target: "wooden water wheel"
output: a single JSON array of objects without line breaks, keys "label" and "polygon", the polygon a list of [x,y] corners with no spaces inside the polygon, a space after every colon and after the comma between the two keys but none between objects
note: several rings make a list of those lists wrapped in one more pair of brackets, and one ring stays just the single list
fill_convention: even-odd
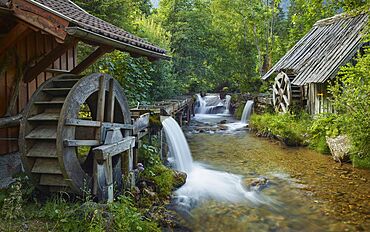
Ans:
[{"label": "wooden water wheel", "polygon": [[283,72],[282,72],[277,75],[273,87],[273,104],[276,112],[281,112],[285,113],[288,112],[293,104],[302,104],[302,91],[300,86],[294,85],[290,83],[294,80],[294,78],[297,76],[293,75],[289,75]]},{"label": "wooden water wheel", "polygon": [[108,75],[102,74],[93,74],[83,78],[69,74],[52,78],[41,85],[32,97],[24,112],[24,117],[21,123],[19,144],[23,164],[26,171],[40,190],[50,192],[61,191],[72,192],[82,194],[88,191],[98,198],[103,199],[113,200],[113,186],[122,186],[123,182],[122,176],[127,174],[133,168],[132,163],[126,160],[132,160],[132,150],[136,139],[130,135],[132,129],[130,112],[126,98],[118,82]]}]

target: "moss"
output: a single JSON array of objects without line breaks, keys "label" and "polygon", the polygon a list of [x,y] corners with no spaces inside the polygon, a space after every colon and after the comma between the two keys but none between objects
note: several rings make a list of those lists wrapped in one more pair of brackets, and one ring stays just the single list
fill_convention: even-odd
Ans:
[{"label": "moss", "polygon": [[234,117],[240,120],[242,116],[244,110],[244,106],[246,105],[242,104],[239,104],[236,109],[234,113]]},{"label": "moss", "polygon": [[142,173],[141,178],[148,180],[153,181],[157,189],[156,193],[157,192],[160,198],[164,199],[170,196],[174,187],[174,174],[173,170],[170,169],[161,164],[157,164],[153,166],[148,168]]}]

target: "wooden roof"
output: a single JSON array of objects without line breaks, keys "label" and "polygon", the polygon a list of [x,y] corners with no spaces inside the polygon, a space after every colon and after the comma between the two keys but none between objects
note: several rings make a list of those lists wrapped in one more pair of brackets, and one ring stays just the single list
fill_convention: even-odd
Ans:
[{"label": "wooden roof", "polygon": [[[36,21],[39,23],[39,16],[47,19],[45,12],[56,16],[52,21],[48,22],[44,21],[45,29],[51,29],[58,38],[62,40],[68,35],[75,37],[92,44],[110,46],[116,49],[129,52],[135,56],[146,56],[153,59],[167,58],[165,50],[154,45],[142,39],[127,32],[122,29],[96,17],[88,13],[71,1],[67,0],[12,0],[8,5],[14,12],[16,16],[31,24]],[[5,2],[9,2],[6,0],[0,0],[0,6],[6,6]],[[35,7],[41,10],[35,10],[34,7]],[[25,19],[21,17],[25,15]]]},{"label": "wooden roof", "polygon": [[283,71],[297,75],[292,84],[301,86],[308,83],[323,83],[336,75],[340,67],[350,61],[356,54],[359,48],[363,45],[361,33],[368,20],[368,14],[362,14],[355,16],[350,16],[345,14],[341,14],[333,17],[318,21],[308,33],[289,51],[275,64],[273,68],[266,73],[262,78],[264,80],[268,78],[274,73]]}]

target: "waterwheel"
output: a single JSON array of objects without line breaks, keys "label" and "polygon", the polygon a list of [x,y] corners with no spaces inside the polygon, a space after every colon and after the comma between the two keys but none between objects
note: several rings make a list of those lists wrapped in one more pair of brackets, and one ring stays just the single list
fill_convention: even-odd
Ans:
[{"label": "waterwheel", "polygon": [[132,160],[132,151],[136,139],[130,135],[132,129],[130,112],[126,98],[118,82],[110,76],[105,74],[93,74],[86,77],[80,77],[75,75],[67,74],[52,78],[42,84],[34,94],[24,111],[24,117],[21,122],[19,144],[22,160],[25,170],[39,189],[43,191],[52,192],[60,191],[81,194],[89,192],[99,199],[111,201],[113,197],[113,186],[123,186],[123,175],[127,175],[128,171],[132,169],[132,163],[127,160]]},{"label": "waterwheel", "polygon": [[288,112],[294,101],[295,102],[299,102],[301,99],[301,90],[299,86],[292,85],[291,83],[295,77],[294,75],[287,75],[286,73],[282,72],[277,75],[277,76],[273,85],[273,104],[276,112],[281,112],[285,113]]}]

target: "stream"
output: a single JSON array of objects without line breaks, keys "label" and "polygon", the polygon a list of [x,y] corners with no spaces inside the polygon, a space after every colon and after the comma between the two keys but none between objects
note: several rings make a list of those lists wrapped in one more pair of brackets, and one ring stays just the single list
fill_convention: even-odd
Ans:
[{"label": "stream", "polygon": [[[288,148],[274,141],[256,137],[246,129],[232,130],[233,126],[226,130],[224,124],[220,125],[221,121],[234,125],[238,123],[232,118],[222,114],[218,115],[196,115],[189,127],[183,128],[193,157],[194,163],[193,173],[198,172],[195,178],[188,174],[188,183],[177,191],[177,210],[184,220],[184,225],[193,231],[367,231],[370,227],[370,174],[368,170],[355,169],[349,164],[343,164],[335,163],[330,156],[326,156],[304,148]],[[241,200],[236,197],[227,198],[222,195],[233,193],[245,196],[246,201]],[[183,197],[193,198],[192,204],[184,204]],[[202,167],[201,172],[195,167]],[[197,179],[195,184],[193,179]]]}]

